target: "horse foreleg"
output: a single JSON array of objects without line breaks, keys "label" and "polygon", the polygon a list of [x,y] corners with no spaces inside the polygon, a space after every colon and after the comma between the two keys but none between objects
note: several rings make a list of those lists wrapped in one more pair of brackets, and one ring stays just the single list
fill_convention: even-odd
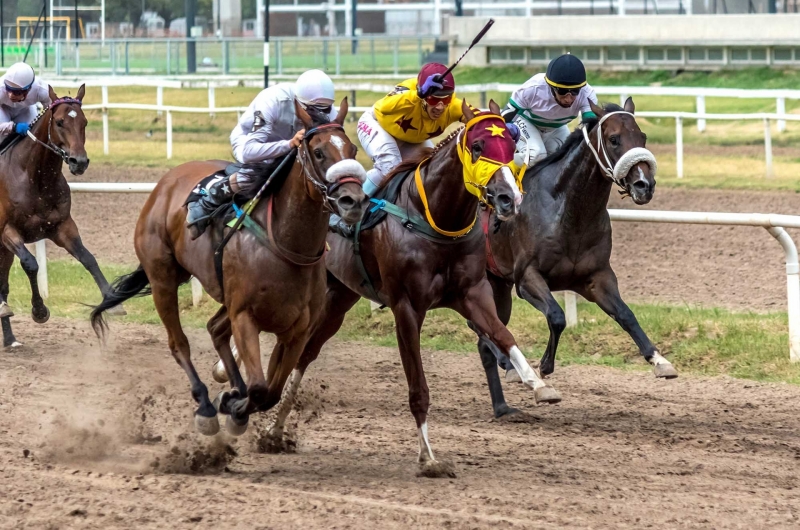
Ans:
[{"label": "horse foreleg", "polygon": [[5,225],[2,236],[4,246],[18,257],[21,265],[28,278],[31,288],[32,297],[31,299],[33,320],[38,323],[45,323],[49,318],[50,314],[48,309],[45,305],[39,292],[37,275],[38,273],[38,264],[35,258],[26,248],[23,239],[17,231],[9,225]]},{"label": "horse foreleg", "polygon": [[597,272],[590,276],[583,289],[578,292],[587,299],[595,303],[610,316],[629,334],[636,344],[644,358],[652,365],[656,377],[671,379],[679,375],[671,363],[661,355],[642,329],[633,313],[620,296],[616,276],[610,267]]},{"label": "horse foreleg", "polygon": [[359,300],[360,296],[349,289],[329,273],[328,278],[325,307],[317,320],[317,324],[305,347],[286,387],[277,408],[275,420],[268,429],[267,435],[270,445],[282,449],[285,445],[283,438],[286,421],[292,409],[303,377],[308,366],[316,359],[325,343],[337,333],[343,323],[346,314]]},{"label": "horse foreleg", "polygon": [[556,390],[546,384],[536,371],[531,367],[518,347],[512,335],[498,318],[492,296],[492,291],[488,281],[484,278],[481,282],[466,291],[463,297],[454,307],[463,316],[472,322],[480,333],[484,335],[495,344],[507,355],[525,385],[534,390],[534,396],[537,402],[555,403],[561,400]]},{"label": "horse foreleg", "polygon": [[[63,248],[80,263],[91,275],[103,296],[107,293],[109,286],[108,282],[99,267],[98,263],[93,255],[83,244],[79,234],[78,228],[73,219],[70,217],[60,224],[56,232],[51,239],[57,245]],[[108,314],[120,316],[126,314],[122,306],[117,306],[108,310]]]},{"label": "horse foreleg", "polygon": [[[181,327],[179,312],[178,295],[178,277],[164,278],[163,270],[153,275],[148,270],[148,277],[151,281],[152,293],[155,306],[168,334],[169,348],[175,360],[185,371],[190,381],[192,398],[200,405],[195,414],[195,425],[200,433],[208,436],[216,434],[219,430],[219,424],[217,418],[217,410],[209,399],[207,387],[201,380],[191,361],[189,342]],[[158,267],[165,267],[163,263]]]},{"label": "horse foreleg", "polygon": [[553,296],[544,278],[532,267],[528,267],[522,277],[517,283],[517,288],[519,296],[545,315],[550,333],[546,349],[541,359],[539,368],[542,375],[546,376],[553,373],[557,349],[560,337],[566,327],[566,320],[564,312]]},{"label": "horse foreleg", "polygon": [[0,247],[0,316],[0,322],[2,323],[3,341],[4,347],[18,347],[23,344],[17,341],[12,331],[10,320],[13,313],[8,304],[9,286],[9,274],[14,258],[14,254],[4,247]]},{"label": "horse foreleg", "polygon": [[[246,422],[249,415],[259,409],[260,405],[267,399],[268,387],[264,375],[261,360],[259,337],[260,331],[257,323],[247,307],[233,314],[229,311],[233,334],[240,357],[245,367],[247,392],[246,396],[233,397],[229,393],[227,396],[223,395],[219,411],[230,415],[235,423],[242,425]],[[277,343],[276,349],[281,345]]]},{"label": "horse foreleg", "polygon": [[[226,307],[222,306],[214,316],[207,322],[207,329],[221,362],[224,366],[225,374],[230,382],[233,391],[229,393],[228,398],[242,398],[247,396],[247,387],[242,377],[231,347],[232,328]],[[226,423],[226,431],[235,436],[239,436],[247,430],[247,418],[239,422],[228,416]],[[221,393],[217,399],[217,409],[226,393]]]}]

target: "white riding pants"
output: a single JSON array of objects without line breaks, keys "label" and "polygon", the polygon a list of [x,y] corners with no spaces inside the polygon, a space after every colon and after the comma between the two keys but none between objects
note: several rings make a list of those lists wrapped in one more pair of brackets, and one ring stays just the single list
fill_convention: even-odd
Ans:
[{"label": "white riding pants", "polygon": [[520,166],[524,164],[530,167],[535,163],[543,159],[548,155],[558,150],[570,134],[569,130],[566,125],[556,128],[540,128],[518,114],[513,120],[520,130],[520,137],[516,144],[515,163]]}]

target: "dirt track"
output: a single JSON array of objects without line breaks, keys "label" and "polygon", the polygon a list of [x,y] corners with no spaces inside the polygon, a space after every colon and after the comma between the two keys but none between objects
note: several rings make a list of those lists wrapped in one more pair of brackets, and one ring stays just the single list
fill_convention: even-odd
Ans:
[{"label": "dirt track", "polygon": [[[297,454],[267,455],[256,453],[254,427],[237,441],[202,439],[191,431],[192,406],[185,378],[168,354],[161,327],[113,324],[113,343],[101,353],[86,323],[55,319],[41,328],[21,317],[16,323],[19,337],[28,337],[27,348],[0,351],[0,409],[4,412],[0,430],[0,528],[590,528],[702,527],[725,528],[796,528],[800,514],[798,417],[796,411],[800,388],[784,385],[764,385],[723,378],[684,377],[670,382],[656,381],[649,372],[626,372],[599,368],[565,367],[552,380],[566,400],[556,406],[535,406],[531,393],[516,384],[507,389],[509,401],[530,413],[522,423],[495,422],[490,419],[483,374],[477,357],[441,352],[424,354],[432,394],[431,435],[436,456],[455,463],[457,479],[415,478],[417,444],[413,420],[407,409],[405,380],[395,350],[334,342],[312,369],[302,392]],[[199,331],[190,335],[198,368],[207,380],[212,357],[208,339]]]}]

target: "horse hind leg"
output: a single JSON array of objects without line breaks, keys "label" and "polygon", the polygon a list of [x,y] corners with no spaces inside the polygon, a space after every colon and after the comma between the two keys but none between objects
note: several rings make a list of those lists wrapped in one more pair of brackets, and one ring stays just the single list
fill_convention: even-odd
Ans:
[{"label": "horse hind leg", "polygon": [[[232,330],[226,307],[222,306],[219,310],[208,322],[207,329],[220,359],[217,363],[223,366],[222,374],[225,375],[225,379],[220,381],[215,366],[214,375],[215,381],[222,382],[231,381],[232,392],[221,392],[214,401],[215,408],[220,409],[223,401],[247,396],[247,387],[241,375],[232,347]],[[247,418],[237,421],[229,415],[226,421],[226,429],[232,436],[239,436],[246,432],[248,424]]]},{"label": "horse hind leg", "polygon": [[18,342],[13,333],[11,326],[10,318],[14,314],[8,304],[9,288],[9,274],[14,258],[14,254],[4,247],[0,247],[0,323],[2,324],[3,340],[4,347],[19,347],[23,345]]}]

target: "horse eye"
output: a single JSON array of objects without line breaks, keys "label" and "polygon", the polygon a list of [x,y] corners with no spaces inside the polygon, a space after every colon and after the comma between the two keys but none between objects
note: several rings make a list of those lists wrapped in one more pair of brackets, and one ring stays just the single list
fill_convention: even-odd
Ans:
[{"label": "horse eye", "polygon": [[614,135],[610,137],[610,141],[613,147],[614,145],[615,147],[619,145],[619,136],[615,135]]},{"label": "horse eye", "polygon": [[64,123],[64,121],[62,118],[61,120],[57,120],[56,123],[58,127],[63,127]]},{"label": "horse eye", "polygon": [[323,159],[323,155],[322,151],[318,148],[314,150],[314,154],[315,156],[318,160],[322,160]]}]

